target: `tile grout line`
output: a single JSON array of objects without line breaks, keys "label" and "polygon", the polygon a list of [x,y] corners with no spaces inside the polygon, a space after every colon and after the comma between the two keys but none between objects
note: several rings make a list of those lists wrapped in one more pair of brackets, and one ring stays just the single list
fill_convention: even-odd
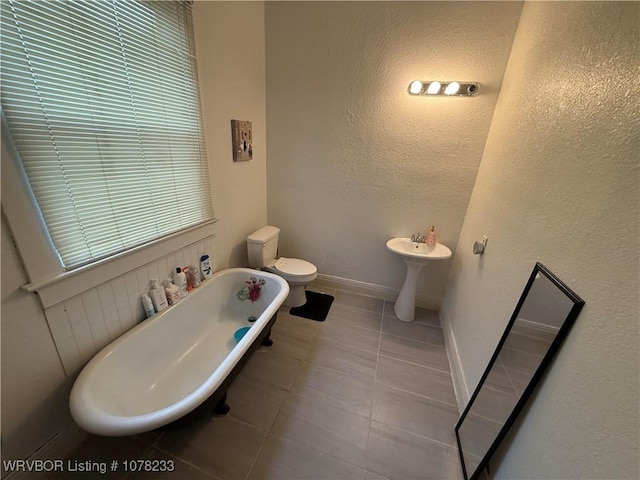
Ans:
[{"label": "tile grout line", "polygon": [[422,364],[395,357],[385,354],[379,354],[380,357],[398,361],[415,366],[426,368],[440,373],[444,373],[451,376],[451,371],[446,371],[436,367]]},{"label": "tile grout line", "polygon": [[[300,360],[300,364],[289,387],[286,391],[286,395],[278,409],[275,418],[259,451],[252,465],[248,475],[245,480],[250,476],[265,445],[269,438],[280,437],[283,441],[292,442],[287,435],[283,436],[272,430],[275,424],[278,416],[281,412],[284,404],[292,394],[291,389],[302,368],[302,366],[312,345],[312,343],[318,339],[318,330],[323,327],[320,325],[315,329],[313,337],[305,353],[304,357]],[[365,466],[360,466],[347,461],[341,458],[337,457],[330,453],[309,445],[304,446],[324,457],[325,456],[338,462],[353,466],[357,468],[362,468],[363,472],[363,480],[366,470]],[[344,374],[347,373],[321,365],[317,365],[317,366]],[[307,394],[302,393],[297,394],[303,397],[313,398]],[[306,364],[309,365],[308,361]]]},{"label": "tile grout line", "polygon": [[449,444],[433,438],[414,432],[398,426],[389,424],[381,421],[378,423],[385,425],[390,429],[399,431],[425,439],[431,442],[453,449],[457,451],[457,445],[453,444]]},{"label": "tile grout line", "polygon": [[[390,425],[384,422],[379,422],[394,429],[397,429],[437,443],[443,445],[453,448],[455,448],[455,446],[446,443],[405,429],[394,425]],[[454,405],[443,402],[412,392],[410,392],[381,383],[381,385],[384,385],[394,390],[401,391],[434,401],[437,403],[458,408]],[[379,354],[376,364],[376,374],[374,378],[374,389],[377,382],[377,370],[379,357],[388,358],[394,358]],[[383,310],[383,323],[384,321],[384,311],[386,310],[387,302],[385,299]],[[431,369],[442,373],[451,374],[450,372],[445,372],[433,368]],[[383,333],[381,324],[380,341]],[[372,409],[372,413],[371,422],[373,422],[373,406]],[[422,366],[426,368],[431,368],[417,364],[413,365]],[[412,364],[412,362],[404,362],[407,363]],[[370,431],[372,426],[370,425]],[[368,448],[368,441],[367,446]]]},{"label": "tile grout line", "polygon": [[195,464],[160,447],[156,446],[155,449],[172,458],[172,459],[176,459],[183,463],[184,463],[204,474],[209,477],[213,480],[223,480],[221,478],[205,470],[201,467]]},{"label": "tile grout line", "polygon": [[447,406],[455,407],[456,413],[458,412],[457,408],[457,404],[451,403],[441,400],[436,399],[432,397],[418,393],[403,389],[387,384],[383,382],[378,383],[387,388],[400,392],[411,394],[419,397],[442,405]]},{"label": "tile grout line", "polygon": [[[371,427],[371,414],[370,412],[368,417],[369,423],[369,428],[367,432],[367,439],[365,447],[365,454],[364,465],[358,465],[336,456],[330,453],[309,445],[304,445],[308,448],[316,452],[322,456],[325,456],[341,463],[353,466],[353,467],[362,469],[362,480],[366,474],[366,449],[368,444],[370,427]],[[317,329],[314,332],[313,339],[308,348],[293,379],[292,386],[301,370],[308,353],[312,346],[312,343],[319,339],[318,332],[322,325],[319,325]],[[319,364],[315,366],[325,369],[343,374],[348,374],[346,372]],[[276,420],[282,409],[282,408],[288,397],[293,393],[289,390],[287,390],[287,394],[276,414]],[[278,433],[271,431],[276,422],[275,419],[268,433],[267,438],[278,436]],[[307,394],[299,392],[298,395],[308,398],[314,398]],[[291,442],[291,441],[287,436],[281,437],[284,441]],[[369,353],[374,353],[374,352],[357,349]],[[255,462],[251,469],[252,471],[255,466]],[[374,373],[374,385],[375,383],[375,371]],[[311,364],[306,361],[307,366]],[[376,362],[376,370],[377,368],[377,360]],[[376,313],[383,313],[381,312],[373,312]],[[263,444],[261,451],[264,446]]]},{"label": "tile grout line", "polygon": [[367,439],[365,449],[365,457],[363,473],[363,480],[365,478],[367,471],[367,462],[369,446],[370,442],[371,430],[373,426],[374,400],[375,392],[375,388],[377,379],[379,362],[382,333],[384,318],[384,314],[387,302],[388,301],[384,300],[381,315],[381,319],[379,336],[378,341],[378,350],[376,354],[376,365],[372,389],[372,399],[371,410],[369,418],[369,426],[367,434]]},{"label": "tile grout line", "polygon": [[286,393],[278,408],[273,421],[269,427],[267,434],[258,451],[245,477],[246,480],[250,477],[267,442],[274,434],[273,429],[285,403],[291,394],[291,389],[302,368],[304,360],[307,356],[312,344],[315,340],[317,335],[317,329],[314,329],[313,335],[311,341],[305,351],[303,358],[301,359],[291,383],[286,390]]},{"label": "tile grout line", "polygon": [[[382,331],[383,334],[391,337],[404,339],[423,344],[436,346],[441,347],[445,347],[444,343],[442,344],[443,345],[432,342],[428,342],[414,339],[410,337],[392,334]],[[440,330],[442,331],[441,327]]]},{"label": "tile grout line", "polygon": [[[156,439],[152,442],[146,444],[145,448],[141,454],[141,458],[147,459],[154,450],[154,446],[159,438],[162,436],[164,432],[161,432]],[[123,476],[123,480],[127,480],[136,472],[130,471]],[[143,443],[146,443],[138,437],[137,440]],[[135,436],[131,438],[136,438]]]},{"label": "tile grout line", "polygon": [[[271,435],[271,429],[273,428],[273,424],[275,424],[275,420],[280,412],[281,408],[282,408],[282,404],[281,404],[275,417],[274,416],[274,421],[270,427],[254,459],[244,478],[246,480],[250,477],[267,442]],[[283,398],[283,404],[286,397],[286,395],[284,400]]]},{"label": "tile grout line", "polygon": [[520,396],[514,382],[513,381],[512,377],[509,372],[509,368],[508,370],[505,364],[504,366],[504,362],[500,361],[502,362],[502,366],[509,381],[510,386],[512,387],[514,392],[513,393],[518,397]]}]

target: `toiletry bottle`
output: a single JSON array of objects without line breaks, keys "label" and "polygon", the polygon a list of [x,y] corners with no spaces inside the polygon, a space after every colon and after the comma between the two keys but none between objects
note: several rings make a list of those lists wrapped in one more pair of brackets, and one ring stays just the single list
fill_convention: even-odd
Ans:
[{"label": "toiletry bottle", "polygon": [[156,279],[151,279],[151,288],[149,291],[149,295],[153,303],[156,312],[160,312],[168,307],[168,303],[164,289],[160,285],[159,281]]},{"label": "toiletry bottle", "polygon": [[142,294],[141,297],[142,302],[145,312],[147,318],[148,318],[154,315],[155,313],[154,307],[151,298],[146,294]]},{"label": "toiletry bottle", "polygon": [[192,273],[189,272],[189,267],[187,266],[188,267],[183,267],[183,269],[182,270],[186,277],[186,282],[187,286],[186,288],[189,293],[193,288],[193,277]]},{"label": "toiletry bottle", "polygon": [[180,267],[176,267],[176,271],[174,274],[174,282],[176,286],[180,289],[181,298],[185,298],[188,294],[187,289],[187,279],[185,274]]},{"label": "toiletry bottle", "polygon": [[195,266],[190,265],[189,268],[189,273],[192,277],[192,280],[193,288],[195,288],[199,287],[201,282],[199,269]]},{"label": "toiletry bottle", "polygon": [[429,246],[435,246],[436,244],[436,239],[434,226],[432,225],[431,229],[427,234],[426,245]]},{"label": "toiletry bottle", "polygon": [[208,279],[212,277],[212,270],[210,262],[209,255],[203,255],[200,260],[201,271],[204,278],[204,279]]},{"label": "toiletry bottle", "polygon": [[181,298],[180,288],[173,283],[172,279],[168,278],[163,282],[163,284],[168,303],[170,306],[175,304],[179,302]]}]

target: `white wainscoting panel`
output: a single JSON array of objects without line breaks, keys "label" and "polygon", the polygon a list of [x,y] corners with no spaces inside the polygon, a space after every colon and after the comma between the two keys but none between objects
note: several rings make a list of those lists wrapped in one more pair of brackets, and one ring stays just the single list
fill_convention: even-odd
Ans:
[{"label": "white wainscoting panel", "polygon": [[200,257],[204,254],[208,254],[213,258],[213,235],[169,254],[57,304],[45,309],[45,314],[61,360],[67,376],[74,376],[98,351],[146,318],[139,296],[149,290],[149,281],[155,277],[161,281],[172,276],[177,266],[199,265]]}]

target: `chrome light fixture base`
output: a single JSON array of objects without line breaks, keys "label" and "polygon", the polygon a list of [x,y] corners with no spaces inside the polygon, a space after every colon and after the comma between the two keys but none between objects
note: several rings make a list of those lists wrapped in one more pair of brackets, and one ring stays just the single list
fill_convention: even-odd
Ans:
[{"label": "chrome light fixture base", "polygon": [[432,95],[449,96],[472,96],[477,94],[480,89],[480,85],[477,83],[461,83],[453,81],[451,82],[425,81],[415,80],[408,86],[408,92],[412,95],[416,96],[421,95],[428,96]]}]

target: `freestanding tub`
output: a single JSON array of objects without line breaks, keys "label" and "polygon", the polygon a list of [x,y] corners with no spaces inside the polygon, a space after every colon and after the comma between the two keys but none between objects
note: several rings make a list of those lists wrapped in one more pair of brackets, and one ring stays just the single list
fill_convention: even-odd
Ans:
[{"label": "freestanding tub", "polygon": [[[186,415],[207,400],[224,401],[228,384],[250,352],[268,337],[279,308],[289,293],[287,282],[277,275],[245,268],[234,268],[217,273],[177,304],[144,321],[100,351],[84,368],[75,382],[70,395],[70,408],[72,416],[79,426],[90,433],[107,436],[134,435],[166,425]],[[251,277],[264,280],[259,299],[253,302],[249,299],[241,300],[237,294]],[[234,332],[244,326],[252,327],[239,342],[234,339]],[[249,317],[258,317],[250,324]]]}]

